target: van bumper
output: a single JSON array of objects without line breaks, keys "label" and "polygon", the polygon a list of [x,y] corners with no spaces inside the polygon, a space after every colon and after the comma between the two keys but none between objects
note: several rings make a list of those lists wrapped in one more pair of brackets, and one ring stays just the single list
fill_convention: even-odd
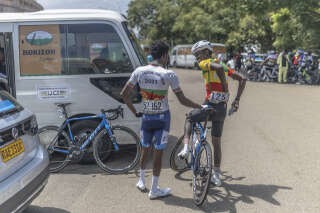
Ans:
[{"label": "van bumper", "polygon": [[11,212],[15,213],[18,212],[22,212],[41,192],[47,183],[48,182],[49,172],[48,167],[49,161],[47,151],[39,144],[37,153],[33,160],[28,163],[22,168],[18,171],[7,178],[0,183],[0,194],[2,195],[0,199],[0,212],[8,213]]}]

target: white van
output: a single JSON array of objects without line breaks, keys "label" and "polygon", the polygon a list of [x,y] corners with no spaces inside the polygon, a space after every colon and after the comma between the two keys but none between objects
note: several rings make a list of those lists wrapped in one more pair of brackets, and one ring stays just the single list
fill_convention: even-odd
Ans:
[{"label": "white van", "polygon": [[221,61],[225,61],[227,59],[226,52],[226,48],[224,44],[218,43],[211,43],[211,45],[213,49],[213,57],[217,58]]},{"label": "white van", "polygon": [[[141,49],[134,36],[128,29],[126,18],[117,12],[102,10],[46,10],[32,13],[0,13],[0,48],[4,49],[4,61],[5,68],[0,70],[5,70],[4,74],[7,78],[9,92],[24,106],[32,111],[37,115],[39,127],[50,125],[60,126],[63,120],[58,117],[55,103],[72,103],[67,109],[71,117],[97,114],[102,109],[114,108],[124,103],[120,97],[120,92],[134,69],[147,63]],[[115,121],[139,132],[139,120],[125,107],[125,118]],[[134,103],[142,102],[138,92],[133,98]]]},{"label": "white van", "polygon": [[[194,55],[192,55],[191,49],[193,45],[191,44],[187,44],[185,45],[178,45],[173,48],[170,57],[170,65],[174,67],[197,68],[198,67],[196,59]],[[227,57],[226,56],[226,48],[224,44],[218,43],[211,43],[213,50],[213,57],[218,58],[223,61],[225,61]]]},{"label": "white van", "polygon": [[[101,108],[111,108],[123,103],[120,97],[120,91],[128,79],[131,73],[136,67],[146,64],[143,54],[133,35],[129,32],[125,17],[113,11],[97,10],[49,10],[32,13],[0,13],[0,48],[5,48],[5,63],[10,93],[23,105],[35,112],[41,126],[61,123],[56,114],[55,102],[72,102],[69,111],[74,115],[99,113]],[[138,120],[128,112],[125,117],[127,125],[134,127]],[[139,97],[135,97],[135,102],[139,102]]]},{"label": "white van", "polygon": [[192,44],[189,44],[185,45],[178,45],[173,48],[170,57],[170,65],[174,67],[180,67],[191,68],[195,68],[197,65],[196,59],[194,55],[192,55],[191,49],[193,45]]}]

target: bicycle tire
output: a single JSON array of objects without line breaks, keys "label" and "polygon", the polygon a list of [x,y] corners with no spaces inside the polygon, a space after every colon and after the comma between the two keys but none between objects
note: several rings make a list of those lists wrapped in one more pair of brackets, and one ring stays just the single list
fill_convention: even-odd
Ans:
[{"label": "bicycle tire", "polygon": [[190,169],[189,162],[190,162],[189,157],[190,159],[190,154],[188,158],[189,159],[182,159],[178,157],[178,153],[182,150],[184,143],[183,145],[183,140],[184,136],[181,136],[178,140],[171,153],[170,158],[170,165],[171,169],[175,171],[182,172]]},{"label": "bicycle tire", "polygon": [[[95,138],[93,142],[93,151],[94,157],[99,167],[103,170],[109,173],[114,174],[122,174],[127,172],[134,168],[138,163],[140,158],[141,152],[141,147],[140,140],[136,133],[128,127],[116,125],[111,128],[114,137],[115,137],[119,147],[119,151],[116,151],[107,132],[105,128],[101,130]],[[111,143],[112,145],[110,149],[103,152],[99,149],[101,142],[106,143],[104,142]],[[104,155],[108,155],[107,159]],[[126,163],[128,165],[122,165]]]},{"label": "bicycle tire", "polygon": [[[195,164],[198,168],[196,169],[198,170],[193,172],[193,182],[192,180],[193,197],[194,203],[198,206],[202,205],[207,196],[208,190],[210,183],[212,168],[212,151],[210,145],[206,142],[204,142],[200,149],[198,154],[196,155]],[[200,165],[200,161],[201,161],[203,152],[205,152],[206,161],[206,165],[203,169]],[[200,185],[197,185],[198,181],[197,180],[197,176],[201,177],[200,178]],[[198,194],[198,188],[200,189]]]},{"label": "bicycle tire", "polygon": [[[40,128],[38,132],[40,140],[40,143],[44,145],[47,150],[49,154],[49,172],[54,173],[58,172],[65,168],[68,164],[70,162],[68,154],[64,154],[59,152],[52,151],[48,149],[52,143],[54,147],[56,142],[58,142],[59,148],[61,148],[60,144],[63,144],[65,149],[69,149],[70,141],[69,137],[68,136],[65,131],[63,131],[59,133],[59,127],[55,126],[46,126],[41,128]],[[54,160],[54,159],[59,157],[59,161]],[[58,164],[55,166],[53,165]]]}]

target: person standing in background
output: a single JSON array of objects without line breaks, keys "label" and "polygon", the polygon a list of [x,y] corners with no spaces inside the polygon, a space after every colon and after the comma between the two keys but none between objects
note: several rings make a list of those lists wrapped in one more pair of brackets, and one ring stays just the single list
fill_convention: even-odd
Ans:
[{"label": "person standing in background", "polygon": [[278,79],[278,83],[283,83],[281,82],[287,83],[287,74],[289,65],[288,60],[287,54],[287,50],[285,50],[278,56],[277,63],[279,67]]}]

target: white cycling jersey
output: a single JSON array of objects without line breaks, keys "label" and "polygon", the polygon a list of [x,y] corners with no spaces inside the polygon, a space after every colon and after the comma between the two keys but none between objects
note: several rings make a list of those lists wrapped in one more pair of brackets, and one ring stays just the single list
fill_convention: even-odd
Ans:
[{"label": "white cycling jersey", "polygon": [[139,84],[140,92],[142,96],[143,102],[143,114],[155,114],[162,113],[169,110],[168,100],[167,96],[168,94],[168,89],[170,85],[174,93],[181,91],[178,78],[174,72],[170,70],[164,69],[163,67],[156,65],[149,65],[137,68],[132,74],[129,80],[129,86],[133,87],[137,84]]}]

